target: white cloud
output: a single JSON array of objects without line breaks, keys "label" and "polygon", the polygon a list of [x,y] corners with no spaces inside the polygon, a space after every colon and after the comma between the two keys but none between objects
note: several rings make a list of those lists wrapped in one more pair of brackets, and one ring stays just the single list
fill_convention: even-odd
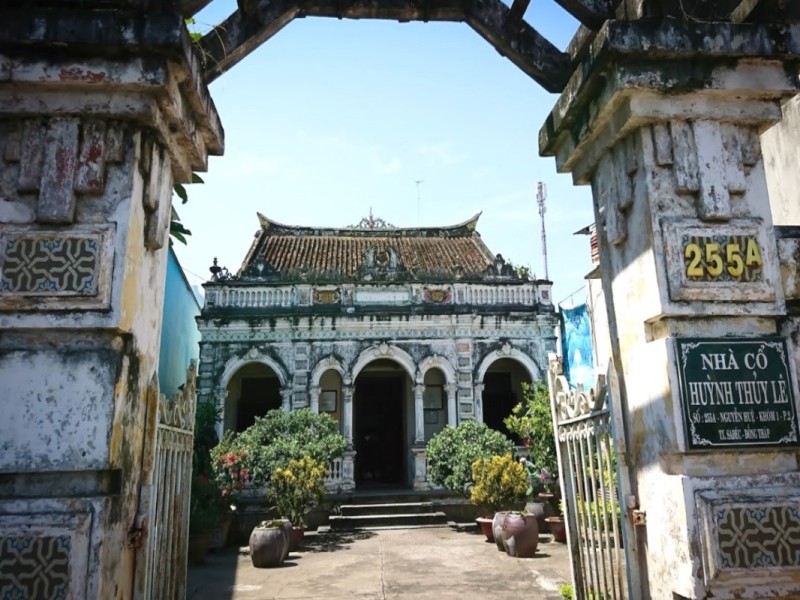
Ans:
[{"label": "white cloud", "polygon": [[374,171],[377,174],[382,175],[396,173],[402,170],[403,165],[400,159],[396,157],[390,159],[385,161],[376,161],[376,165]]},{"label": "white cloud", "polygon": [[463,151],[460,151],[452,141],[443,141],[432,144],[423,144],[419,149],[420,153],[429,160],[434,163],[447,166],[456,164],[465,160],[467,156]]}]

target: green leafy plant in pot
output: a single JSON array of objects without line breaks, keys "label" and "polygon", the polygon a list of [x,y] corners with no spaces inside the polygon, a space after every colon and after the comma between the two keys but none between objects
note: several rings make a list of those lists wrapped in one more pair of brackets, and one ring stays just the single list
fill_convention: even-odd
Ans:
[{"label": "green leafy plant in pot", "polygon": [[290,544],[290,550],[301,544],[305,525],[305,518],[309,511],[319,504],[323,498],[325,492],[324,481],[328,469],[323,465],[308,457],[298,459],[292,459],[285,468],[277,468],[271,476],[268,491],[268,499],[274,503],[280,516],[287,518],[293,526],[293,537]]},{"label": "green leafy plant in pot", "polygon": [[503,511],[507,511],[513,508],[514,503],[520,501],[524,496],[527,485],[525,472],[522,466],[514,460],[510,454],[499,456],[493,456],[489,458],[479,458],[471,464],[472,479],[474,484],[470,491],[470,501],[478,507],[480,516],[477,520],[488,541],[498,542],[496,527],[501,523],[497,517]]}]

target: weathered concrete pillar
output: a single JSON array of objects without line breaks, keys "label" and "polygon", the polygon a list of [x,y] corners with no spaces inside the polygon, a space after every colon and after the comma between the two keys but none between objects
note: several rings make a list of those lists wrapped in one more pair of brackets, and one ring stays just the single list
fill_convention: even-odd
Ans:
[{"label": "weathered concrete pillar", "polygon": [[425,386],[424,384],[419,384],[414,387],[414,404],[415,430],[414,443],[418,446],[424,446],[425,442],[424,411],[424,406],[423,402]]},{"label": "weathered concrete pillar", "polygon": [[124,12],[84,9],[84,3],[63,2],[60,9],[0,9],[0,305],[0,539],[5,554],[0,588],[16,597],[120,599],[133,597],[136,546],[148,533],[139,513],[141,479],[152,459],[144,455],[147,413],[156,410],[158,395],[157,369],[173,181],[188,181],[193,170],[205,170],[208,153],[222,153],[222,131],[180,15],[136,13],[129,1]]},{"label": "weathered concrete pillar", "polygon": [[479,422],[483,422],[483,398],[482,396],[485,385],[483,383],[479,383],[474,386],[474,408],[475,420]]},{"label": "weathered concrete pillar", "polygon": [[457,426],[457,409],[456,396],[458,387],[455,383],[445,384],[444,389],[447,394],[448,420],[448,425],[453,426]]},{"label": "weathered concrete pillar", "polygon": [[353,450],[353,397],[354,389],[352,385],[344,385],[342,389],[343,397],[343,434],[346,439],[348,449]]},{"label": "weathered concrete pillar", "polygon": [[796,29],[692,23],[606,23],[539,135],[541,152],[555,157],[560,171],[572,172],[576,184],[591,184],[600,244],[601,266],[618,385],[612,403],[621,410],[621,425],[616,432],[619,467],[631,475],[633,496],[622,498],[625,518],[637,507],[644,522],[625,543],[636,598],[725,598],[780,597],[800,594],[800,560],[792,548],[800,547],[797,400],[795,373],[778,326],[786,309],[758,134],[781,118],[781,103],[798,92],[797,69],[787,65],[800,54],[800,38]]},{"label": "weathered concrete pillar", "polygon": [[286,388],[280,390],[281,402],[281,409],[287,412],[292,410],[292,404],[293,390],[290,388]]},{"label": "weathered concrete pillar", "polygon": [[312,386],[309,390],[310,410],[315,413],[319,413],[319,399],[321,391],[321,388],[317,386]]}]

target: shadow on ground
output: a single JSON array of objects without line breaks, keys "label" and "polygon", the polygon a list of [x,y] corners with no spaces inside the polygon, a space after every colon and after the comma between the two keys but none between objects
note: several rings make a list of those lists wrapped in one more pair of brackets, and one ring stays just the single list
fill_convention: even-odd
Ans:
[{"label": "shadow on ground", "polygon": [[329,552],[347,549],[356,541],[370,539],[376,535],[373,531],[367,531],[356,530],[354,531],[331,531],[318,535],[310,535],[305,537],[300,550],[311,552]]}]

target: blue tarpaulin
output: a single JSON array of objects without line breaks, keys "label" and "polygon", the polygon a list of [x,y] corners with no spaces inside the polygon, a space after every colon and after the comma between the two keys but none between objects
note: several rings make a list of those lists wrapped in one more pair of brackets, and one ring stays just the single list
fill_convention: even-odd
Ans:
[{"label": "blue tarpaulin", "polygon": [[567,309],[560,306],[562,348],[564,375],[572,388],[582,383],[586,390],[595,384],[592,345],[591,324],[586,304]]}]

